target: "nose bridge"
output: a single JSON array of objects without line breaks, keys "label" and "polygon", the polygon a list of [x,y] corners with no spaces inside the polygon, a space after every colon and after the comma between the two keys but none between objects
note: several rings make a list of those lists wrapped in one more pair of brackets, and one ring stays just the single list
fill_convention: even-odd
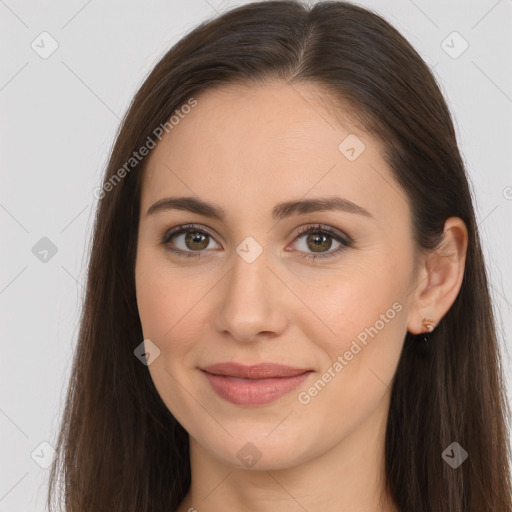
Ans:
[{"label": "nose bridge", "polygon": [[[268,282],[270,273],[268,266],[268,255],[263,253],[252,259],[253,255],[247,260],[241,253],[243,246],[241,245],[237,250],[237,255],[233,257],[233,265],[229,280],[230,291],[234,298],[243,299],[245,294],[246,301],[256,301],[263,305],[267,303],[270,297],[265,297],[265,289],[268,290],[269,284]],[[251,248],[247,254],[251,254],[252,250]]]},{"label": "nose bridge", "polygon": [[276,334],[284,328],[285,313],[279,303],[279,294],[275,290],[276,285],[282,286],[268,268],[270,262],[267,254],[261,246],[257,247],[253,240],[246,240],[237,247],[237,253],[233,255],[232,267],[226,276],[226,280],[216,315],[215,322],[216,329],[220,331],[229,331],[234,338],[250,342],[259,332]]}]

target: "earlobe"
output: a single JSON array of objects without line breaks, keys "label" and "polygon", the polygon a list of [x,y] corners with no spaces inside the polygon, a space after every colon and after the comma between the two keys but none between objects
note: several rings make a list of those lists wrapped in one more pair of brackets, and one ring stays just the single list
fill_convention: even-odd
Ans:
[{"label": "earlobe", "polygon": [[422,337],[425,342],[429,340],[431,334],[435,328],[436,324],[435,320],[427,318],[423,318],[423,326]]},{"label": "earlobe", "polygon": [[418,282],[411,305],[408,322],[408,331],[413,334],[430,333],[448,311],[454,302],[461,288],[465,266],[468,237],[467,229],[461,218],[451,217],[446,220],[443,235],[443,240],[439,247],[427,254],[424,258]]}]

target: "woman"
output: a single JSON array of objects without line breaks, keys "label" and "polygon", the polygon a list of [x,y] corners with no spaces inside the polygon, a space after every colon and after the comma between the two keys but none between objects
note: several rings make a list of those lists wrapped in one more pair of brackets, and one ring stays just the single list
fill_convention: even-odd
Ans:
[{"label": "woman", "polygon": [[346,2],[320,2],[310,8],[295,1],[256,2],[234,9],[190,32],[161,59],[135,96],[118,135],[101,189],[81,327],[48,499],[49,507],[61,473],[66,511],[292,511],[510,512],[511,504],[506,401],[488,285],[469,187],[448,108],[427,65],[401,35],[377,14]]}]

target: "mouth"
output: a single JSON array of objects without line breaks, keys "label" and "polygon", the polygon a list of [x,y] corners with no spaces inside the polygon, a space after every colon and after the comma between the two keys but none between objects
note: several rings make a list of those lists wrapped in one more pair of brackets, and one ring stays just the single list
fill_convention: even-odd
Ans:
[{"label": "mouth", "polygon": [[224,362],[200,368],[201,370],[213,375],[229,377],[234,377],[257,380],[268,378],[284,378],[296,376],[312,370],[305,368],[296,368],[284,365],[272,363],[259,363],[251,366],[230,362]]},{"label": "mouth", "polygon": [[298,368],[271,363],[261,363],[250,366],[229,362],[207,366],[200,369],[207,379],[212,389],[222,398],[237,405],[253,406],[266,404],[272,402],[289,393],[300,385],[314,372],[310,369]]}]

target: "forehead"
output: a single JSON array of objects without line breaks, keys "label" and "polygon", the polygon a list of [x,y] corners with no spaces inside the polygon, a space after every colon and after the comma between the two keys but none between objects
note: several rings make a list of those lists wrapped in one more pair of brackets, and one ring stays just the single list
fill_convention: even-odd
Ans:
[{"label": "forehead", "polygon": [[143,208],[164,196],[178,193],[212,198],[217,195],[242,209],[267,199],[273,204],[286,199],[318,195],[342,195],[364,206],[371,205],[378,216],[379,204],[390,194],[397,193],[398,185],[389,188],[391,177],[382,156],[382,145],[351,122],[351,118],[334,114],[334,106],[328,97],[313,85],[277,83],[263,86],[250,86],[242,84],[220,86],[206,90],[195,96],[197,103],[164,137],[150,155],[145,170],[142,199]]},{"label": "forehead", "polygon": [[[208,159],[213,152],[217,157],[234,158],[236,152],[245,151],[239,157],[246,160],[246,167],[250,166],[249,158],[277,162],[284,158],[288,160],[305,152],[324,153],[338,156],[340,137],[355,132],[348,120],[348,112],[334,117],[336,110],[332,101],[313,84],[289,84],[284,81],[264,85],[228,84],[211,88],[201,92],[196,96],[197,106],[185,115],[180,116],[180,120],[165,137],[154,157],[158,158],[166,150],[175,161]],[[192,153],[186,154],[178,148],[199,149]]]}]

